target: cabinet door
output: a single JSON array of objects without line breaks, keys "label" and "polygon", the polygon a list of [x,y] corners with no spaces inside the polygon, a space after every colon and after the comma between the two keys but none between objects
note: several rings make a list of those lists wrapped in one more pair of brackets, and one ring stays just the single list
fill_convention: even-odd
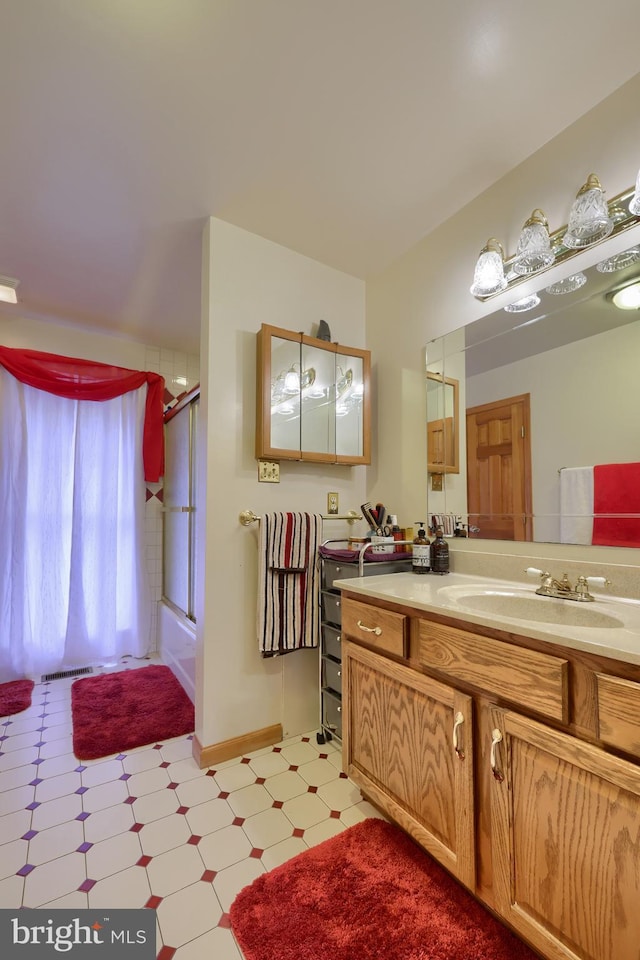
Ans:
[{"label": "cabinet door", "polygon": [[496,744],[494,750],[495,771],[491,798],[494,874],[498,909],[509,923],[546,957],[559,960],[637,960],[640,955],[640,768],[520,715],[493,709],[491,718]]},{"label": "cabinet door", "polygon": [[343,764],[347,773],[377,805],[383,809],[451,872],[470,888],[474,887],[475,875],[473,797],[472,699],[413,670],[347,641],[343,653]]},{"label": "cabinet door", "polygon": [[335,359],[336,365],[335,392],[335,444],[336,462],[341,463],[370,463],[370,355],[368,351],[338,346]]}]

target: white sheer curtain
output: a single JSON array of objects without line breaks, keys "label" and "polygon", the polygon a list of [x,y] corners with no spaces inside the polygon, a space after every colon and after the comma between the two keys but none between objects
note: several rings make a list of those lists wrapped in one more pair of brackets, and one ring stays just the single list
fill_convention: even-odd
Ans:
[{"label": "white sheer curtain", "polygon": [[0,367],[0,681],[98,662],[110,662],[125,654],[142,657],[149,647],[150,593],[144,568],[143,551],[145,489],[142,459],[142,436],[147,386],[104,402],[65,399],[23,384]]}]

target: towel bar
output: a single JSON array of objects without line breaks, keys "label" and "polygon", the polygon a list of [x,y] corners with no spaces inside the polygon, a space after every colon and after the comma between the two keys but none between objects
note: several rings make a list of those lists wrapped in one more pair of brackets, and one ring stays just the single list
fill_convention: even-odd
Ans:
[{"label": "towel bar", "polygon": [[[338,515],[339,514],[322,515],[322,520],[345,520],[349,523],[352,524],[362,519],[362,515],[354,511],[350,511],[346,514]],[[242,525],[247,526],[254,522],[258,522],[262,519],[251,510],[244,510],[239,515],[239,520]]]}]

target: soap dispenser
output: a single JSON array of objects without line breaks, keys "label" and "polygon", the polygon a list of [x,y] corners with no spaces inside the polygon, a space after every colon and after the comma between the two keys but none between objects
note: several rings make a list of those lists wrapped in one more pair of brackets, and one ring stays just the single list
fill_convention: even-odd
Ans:
[{"label": "soap dispenser", "polygon": [[426,535],[424,521],[417,521],[418,529],[418,535],[413,539],[412,556],[412,569],[415,574],[427,574],[430,570],[430,542]]},{"label": "soap dispenser", "polygon": [[431,545],[431,573],[443,575],[450,573],[449,556],[449,547],[443,535],[442,527],[437,527],[436,532],[436,536]]}]

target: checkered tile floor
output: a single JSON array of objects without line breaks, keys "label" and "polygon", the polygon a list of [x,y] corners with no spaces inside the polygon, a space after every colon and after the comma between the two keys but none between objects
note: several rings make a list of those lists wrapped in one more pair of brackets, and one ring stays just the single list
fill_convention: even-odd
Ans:
[{"label": "checkered tile floor", "polygon": [[0,907],[147,907],[156,909],[158,960],[242,959],[229,926],[228,910],[237,892],[262,873],[376,812],[341,771],[341,753],[333,743],[318,746],[314,732],[201,771],[192,758],[191,737],[182,737],[94,761],[79,762],[72,752],[70,678],[35,685],[30,709],[0,721]]}]

